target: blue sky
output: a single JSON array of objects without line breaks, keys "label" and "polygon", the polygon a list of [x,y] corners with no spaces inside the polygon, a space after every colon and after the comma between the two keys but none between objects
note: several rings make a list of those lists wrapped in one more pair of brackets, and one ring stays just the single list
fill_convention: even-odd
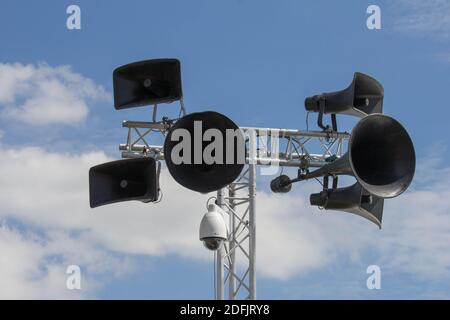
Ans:
[{"label": "blue sky", "polygon": [[[408,193],[386,205],[383,230],[379,231],[367,222],[344,215],[319,215],[306,204],[308,192],[317,185],[297,186],[293,194],[281,200],[268,194],[267,179],[260,179],[261,215],[267,214],[263,209],[281,201],[291,225],[291,249],[280,252],[283,230],[289,223],[266,227],[281,217],[262,218],[260,237],[271,238],[272,247],[259,247],[258,297],[272,299],[347,298],[450,298],[450,253],[447,246],[450,235],[450,204],[444,181],[450,177],[450,168],[445,161],[449,156],[448,103],[446,96],[450,83],[450,4],[446,1],[252,1],[248,0],[213,1],[13,1],[5,0],[0,4],[0,87],[11,82],[10,90],[0,91],[0,147],[3,154],[2,197],[0,248],[11,248],[0,268],[10,279],[0,279],[1,297],[190,298],[212,298],[212,259],[196,240],[201,211],[188,218],[181,200],[195,196],[170,185],[160,205],[123,204],[94,211],[88,209],[86,176],[89,166],[120,157],[117,145],[125,141],[126,133],[121,127],[121,120],[146,120],[150,118],[150,108],[114,111],[112,99],[112,69],[127,63],[152,58],[175,57],[181,60],[184,97],[188,111],[215,110],[225,114],[242,126],[305,128],[304,97],[326,91],[341,90],[349,84],[355,71],[367,73],[378,79],[385,88],[384,112],[402,121],[414,141],[418,162],[416,179]],[[86,286],[80,293],[65,290],[65,264],[81,264]],[[75,3],[81,7],[82,30],[69,31],[66,27],[66,7]],[[378,263],[382,270],[382,290],[366,289],[366,267]],[[170,223],[171,219],[178,219],[181,229],[186,222],[193,233],[186,232],[181,240],[165,239],[175,235],[157,231]],[[368,30],[366,9],[372,3],[381,7],[382,30]],[[356,119],[340,118],[341,128],[350,130]],[[169,190],[175,190],[179,201],[170,200]],[[166,105],[168,113],[175,111],[176,105]],[[45,101],[41,114],[33,113]]]}]

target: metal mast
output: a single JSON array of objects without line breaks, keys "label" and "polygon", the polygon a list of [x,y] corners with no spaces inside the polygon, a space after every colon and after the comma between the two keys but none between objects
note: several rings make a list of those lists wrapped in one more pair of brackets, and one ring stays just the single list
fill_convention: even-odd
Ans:
[{"label": "metal mast", "polygon": [[[228,286],[228,299],[232,300],[241,299],[248,299],[252,300],[256,299],[256,272],[255,268],[256,256],[256,235],[255,212],[256,178],[256,164],[249,164],[248,166],[237,180],[228,186],[228,196],[222,197],[225,189],[219,190],[217,194],[218,204],[228,213],[229,227],[228,240],[216,256],[217,270],[217,275],[227,272],[221,284],[216,286],[216,297],[224,297],[224,292]],[[220,281],[219,275],[217,280]]]}]

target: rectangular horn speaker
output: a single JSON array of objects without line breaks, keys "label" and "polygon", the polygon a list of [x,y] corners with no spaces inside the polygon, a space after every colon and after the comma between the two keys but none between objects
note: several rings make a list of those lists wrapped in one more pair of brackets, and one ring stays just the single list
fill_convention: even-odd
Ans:
[{"label": "rectangular horn speaker", "polygon": [[127,64],[114,70],[113,75],[114,99],[115,109],[123,109],[176,101],[181,99],[182,93],[180,61],[176,59],[154,59]]},{"label": "rectangular horn speaker", "polygon": [[159,194],[159,168],[154,158],[140,158],[135,159],[120,160],[106,163],[95,166],[90,169],[89,174],[90,207],[93,208],[111,203],[134,200],[145,202],[157,201]]}]

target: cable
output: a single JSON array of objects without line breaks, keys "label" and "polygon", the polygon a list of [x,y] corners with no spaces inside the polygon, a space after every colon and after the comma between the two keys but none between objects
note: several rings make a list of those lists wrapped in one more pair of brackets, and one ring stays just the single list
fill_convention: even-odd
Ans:
[{"label": "cable", "polygon": [[206,204],[206,208],[208,209],[209,204],[210,200],[215,199],[217,202],[217,197],[215,196],[211,196],[211,197],[207,199]]},{"label": "cable", "polygon": [[213,272],[214,276],[214,299],[217,300],[217,296],[216,283],[216,251],[214,251],[214,256],[213,254],[214,259],[213,264],[214,268]]},{"label": "cable", "polygon": [[[160,161],[156,161],[156,171],[157,181],[159,181],[159,178],[161,170],[161,163]],[[159,199],[158,199],[152,203],[154,204],[158,203],[162,201],[163,195],[162,189],[158,187]]]},{"label": "cable", "polygon": [[[300,154],[295,144],[292,144],[295,151],[299,156]],[[302,145],[295,139],[293,140],[296,142],[300,145]],[[303,153],[303,147],[301,147],[302,149],[302,155]]]},{"label": "cable", "polygon": [[155,204],[160,203],[162,201],[163,197],[163,193],[162,189],[159,188],[159,192],[160,196],[158,200],[151,203]]},{"label": "cable", "polygon": [[[214,298],[216,301],[217,297],[216,282],[217,277],[216,272],[216,256],[217,252],[215,250],[214,252],[213,259],[214,257],[213,265],[214,271],[213,269],[214,285]],[[213,196],[207,199],[206,206],[208,210],[208,205],[210,201],[210,200],[214,199],[217,200],[217,197]]]},{"label": "cable", "polygon": [[152,121],[155,122],[156,122],[157,115],[158,105],[156,104],[154,104],[153,109]]},{"label": "cable", "polygon": [[323,187],[323,183],[317,178],[314,179]]},{"label": "cable", "polygon": [[310,111],[308,111],[306,117],[306,130],[309,131],[309,117]]}]

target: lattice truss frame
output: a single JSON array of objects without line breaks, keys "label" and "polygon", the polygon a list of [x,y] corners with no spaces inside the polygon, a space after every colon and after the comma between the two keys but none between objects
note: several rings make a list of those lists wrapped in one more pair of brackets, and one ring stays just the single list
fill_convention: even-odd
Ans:
[{"label": "lattice truss frame", "polygon": [[[250,226],[250,196],[249,189],[250,185],[249,168],[247,165],[237,180],[227,187],[228,194],[224,196],[224,201],[223,206],[228,216],[229,225],[228,232],[228,242],[224,243],[223,265],[226,272],[223,279],[224,288],[228,287],[228,295],[231,300],[237,299],[240,295],[244,299],[250,299],[251,295],[250,276],[249,278],[250,270],[251,250],[250,239],[253,235]],[[240,260],[239,264],[236,263],[237,255],[246,260]]]},{"label": "lattice truss frame", "polygon": [[[344,142],[349,139],[350,135],[345,132],[340,133],[332,132],[310,131],[257,128],[245,128],[241,128],[246,136],[250,138],[246,140],[251,142],[247,144],[247,163],[254,160],[257,165],[272,165],[286,167],[296,167],[300,169],[305,170],[311,167],[320,167],[335,159],[334,157],[338,158],[344,154]],[[169,120],[164,120],[156,122],[123,121],[122,126],[128,129],[126,143],[119,145],[119,149],[122,153],[122,158],[153,157],[158,160],[164,160],[163,146],[159,145],[153,145],[149,142],[156,132],[165,137],[173,122]],[[310,150],[318,147],[321,149],[320,153],[312,153]],[[311,146],[316,143],[315,147]]]}]

